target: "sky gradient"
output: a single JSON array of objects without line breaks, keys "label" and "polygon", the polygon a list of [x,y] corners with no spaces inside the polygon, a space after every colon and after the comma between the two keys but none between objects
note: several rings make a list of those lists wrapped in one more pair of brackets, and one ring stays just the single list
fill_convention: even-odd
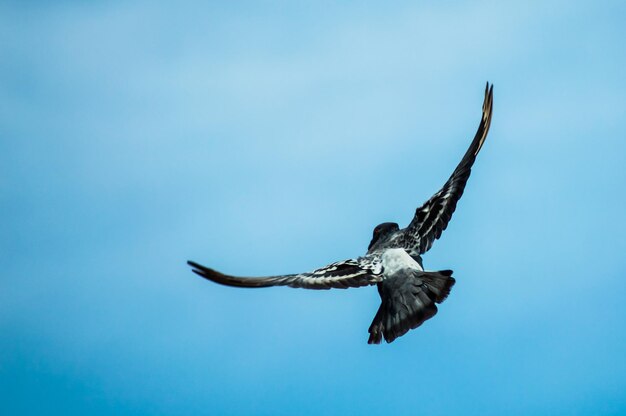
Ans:
[{"label": "sky gradient", "polygon": [[[622,2],[529,1],[519,2],[305,2],[0,2],[0,413],[10,415],[60,414],[357,415],[619,415],[626,414],[626,208],[626,3]],[[426,269],[454,269],[457,284],[435,318],[389,345],[367,346],[367,329],[380,303],[375,288],[323,291],[289,289],[241,290],[211,284],[192,274],[185,263],[189,258],[230,274],[255,275],[300,272],[365,253],[374,225],[391,220],[405,227],[417,207],[441,187],[464,153],[478,125],[485,81],[494,82],[494,116],[490,132],[450,226],[423,259]]]}]

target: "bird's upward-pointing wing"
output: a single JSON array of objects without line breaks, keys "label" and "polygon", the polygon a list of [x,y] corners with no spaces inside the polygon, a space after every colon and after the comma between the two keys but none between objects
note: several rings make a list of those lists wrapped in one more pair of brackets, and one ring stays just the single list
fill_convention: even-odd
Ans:
[{"label": "bird's upward-pointing wing", "polygon": [[456,207],[457,202],[461,197],[470,174],[472,165],[486,138],[491,123],[493,99],[493,86],[487,83],[486,87],[481,120],[475,137],[464,156],[444,186],[417,210],[413,219],[407,228],[403,230],[402,246],[411,254],[421,255],[430,249],[434,241],[439,238],[447,226]]},{"label": "bird's upward-pointing wing", "polygon": [[194,272],[202,277],[217,283],[229,286],[239,287],[256,288],[276,286],[288,286],[296,288],[322,289],[358,287],[376,284],[382,280],[382,265],[378,256],[365,256],[357,259],[352,259],[333,263],[329,265],[307,273],[262,277],[238,277],[223,274],[194,262],[188,261]]}]

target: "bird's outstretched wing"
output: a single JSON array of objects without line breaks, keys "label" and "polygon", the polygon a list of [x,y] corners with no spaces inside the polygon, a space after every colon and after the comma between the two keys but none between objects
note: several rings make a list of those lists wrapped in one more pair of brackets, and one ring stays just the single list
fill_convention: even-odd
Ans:
[{"label": "bird's outstretched wing", "polygon": [[277,286],[288,286],[296,288],[322,289],[358,287],[376,284],[382,280],[382,268],[380,257],[370,255],[355,259],[351,259],[334,263],[308,273],[263,277],[239,277],[226,275],[191,261],[187,263],[192,267],[192,271],[202,277],[217,283],[229,286],[255,288]]},{"label": "bird's outstretched wing", "polygon": [[470,174],[472,165],[486,138],[491,123],[493,99],[493,86],[487,82],[482,112],[482,118],[477,131],[475,137],[464,156],[444,186],[417,210],[413,219],[407,228],[403,230],[402,247],[412,254],[421,255],[430,249],[434,241],[439,238],[447,226],[456,207],[457,202],[461,197]]}]

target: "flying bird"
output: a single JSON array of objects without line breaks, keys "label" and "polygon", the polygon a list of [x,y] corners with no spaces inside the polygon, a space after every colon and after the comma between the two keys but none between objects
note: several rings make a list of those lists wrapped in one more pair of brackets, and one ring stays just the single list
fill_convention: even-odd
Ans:
[{"label": "flying bird", "polygon": [[486,84],[481,120],[474,138],[465,154],[450,177],[440,190],[416,210],[414,217],[406,228],[400,229],[398,223],[388,222],[374,227],[372,239],[364,256],[337,262],[310,272],[264,277],[238,277],[224,274],[191,261],[187,261],[194,273],[214,282],[229,286],[249,288],[280,286],[311,289],[349,288],[376,285],[381,299],[381,304],[369,328],[368,344],[380,344],[383,337],[388,343],[418,327],[437,313],[437,305],[446,299],[455,283],[451,270],[427,271],[423,269],[421,256],[430,249],[434,241],[439,238],[447,226],[459,200],[462,195],[476,157],[483,145],[488,133],[492,116],[493,96],[493,85]]}]

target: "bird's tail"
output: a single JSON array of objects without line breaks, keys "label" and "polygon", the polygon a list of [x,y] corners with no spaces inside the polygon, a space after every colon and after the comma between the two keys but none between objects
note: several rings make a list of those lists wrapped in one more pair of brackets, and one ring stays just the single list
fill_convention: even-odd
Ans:
[{"label": "bird's tail", "polygon": [[382,302],[369,329],[370,336],[368,342],[370,344],[379,344],[383,338],[389,343],[425,322],[437,313],[436,303],[440,303],[445,300],[455,282],[451,269],[433,272],[419,271],[401,272],[386,279],[377,285]]}]

